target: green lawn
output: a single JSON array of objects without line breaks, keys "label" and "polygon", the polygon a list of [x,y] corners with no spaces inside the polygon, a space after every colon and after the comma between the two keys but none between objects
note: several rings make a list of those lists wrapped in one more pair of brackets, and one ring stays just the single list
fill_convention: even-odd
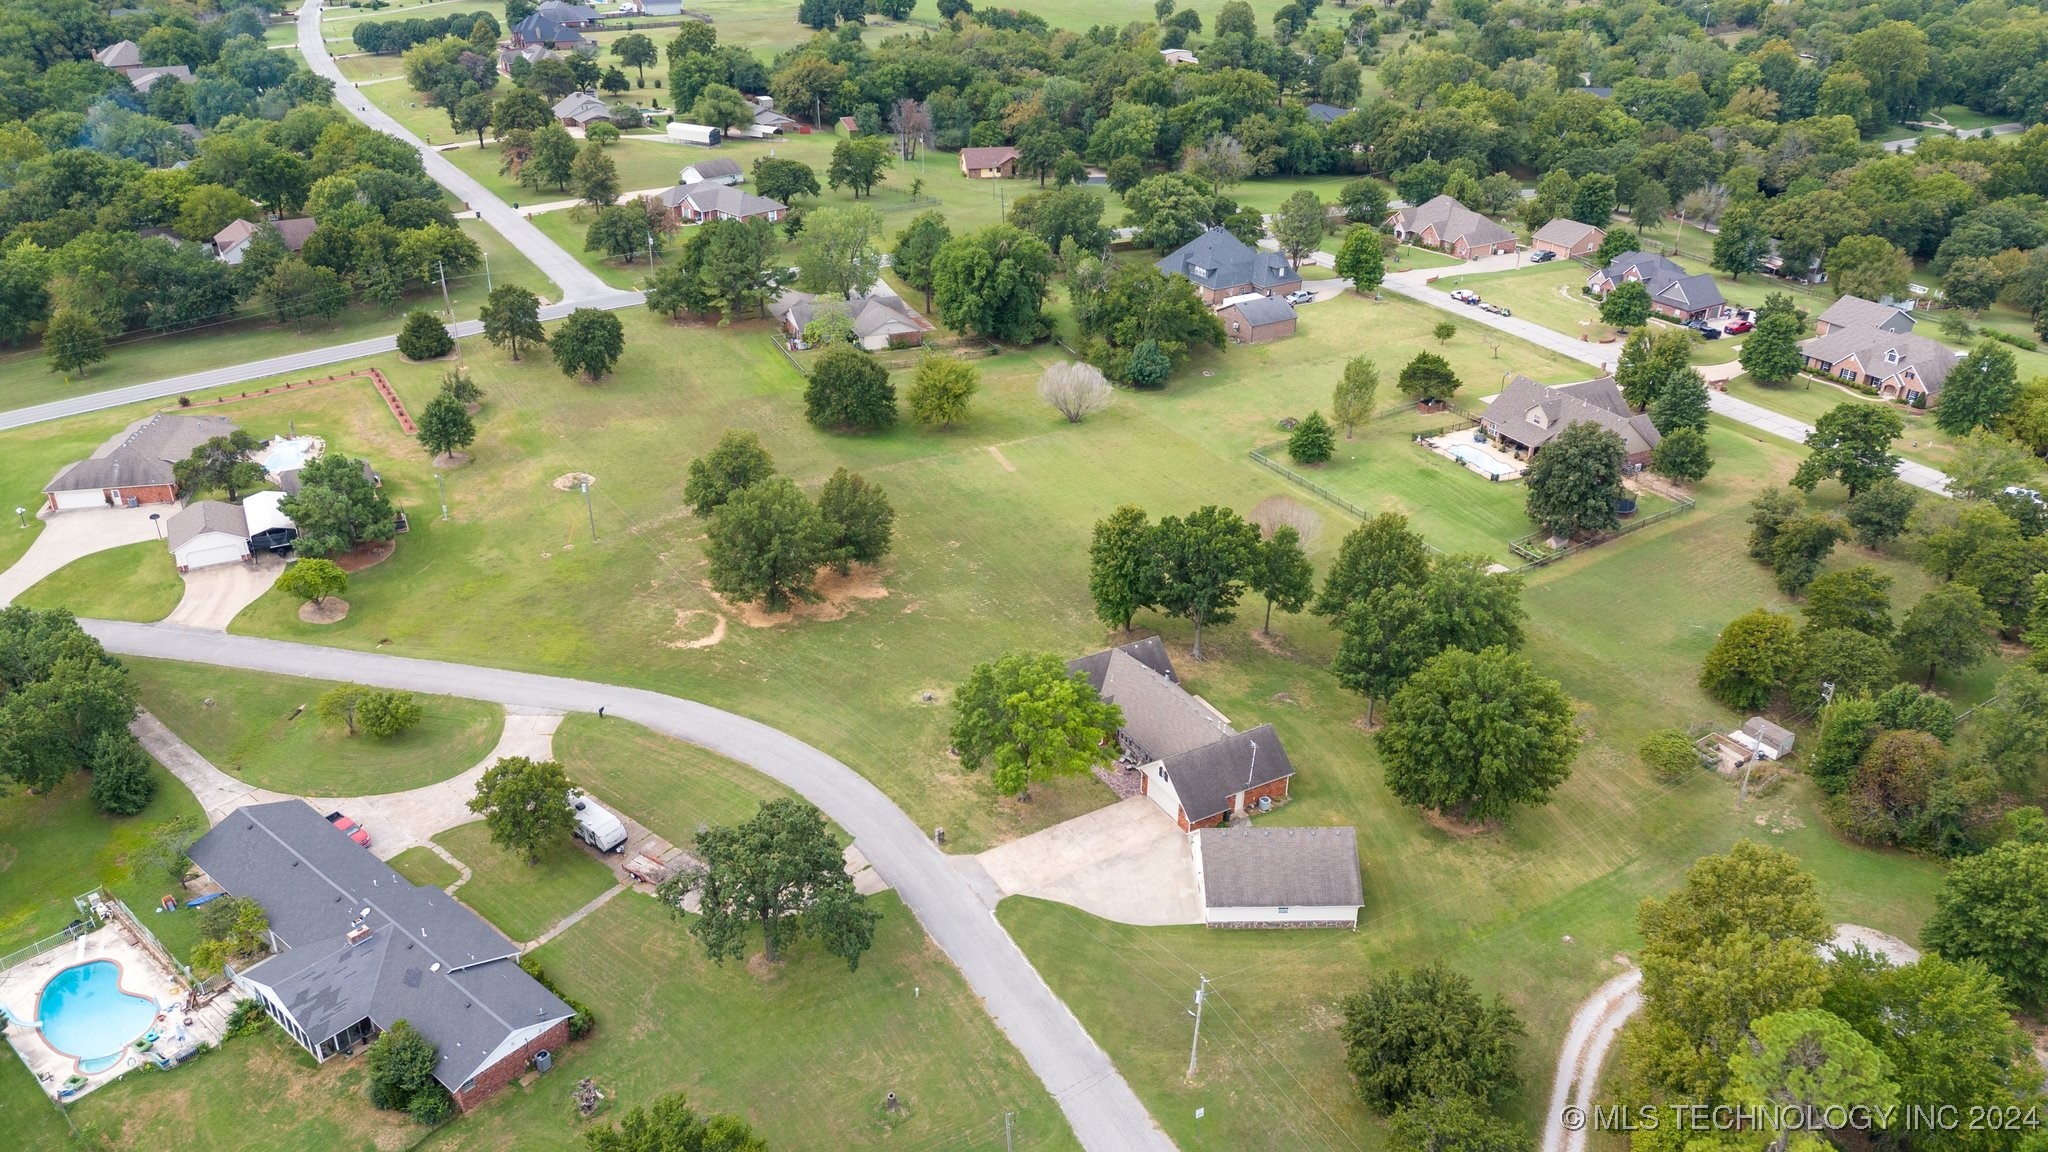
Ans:
[{"label": "green lawn", "polygon": [[562,918],[604,893],[616,883],[613,871],[576,841],[568,838],[544,850],[538,863],[532,865],[491,843],[484,823],[480,819],[437,834],[433,841],[472,869],[472,878],[458,890],[458,898],[516,941],[533,941]]},{"label": "green lawn", "polygon": [[459,871],[427,846],[416,846],[408,849],[387,861],[393,868],[413,883],[430,887],[445,888],[461,879]]},{"label": "green lawn", "polygon": [[315,704],[335,682],[238,671],[230,668],[131,659],[142,705],[217,767],[252,785],[284,792],[328,796],[355,796],[407,790],[455,776],[479,763],[495,745],[503,725],[503,711],[496,705],[448,697],[421,696],[425,718],[411,730],[384,740],[364,734],[351,735],[318,717]]},{"label": "green lawn", "polygon": [[[50,371],[39,345],[29,344],[0,353],[0,411],[78,395],[397,332],[403,314],[361,304],[350,308],[331,324],[310,323],[301,330],[265,319],[260,309],[244,309],[239,317],[196,330],[164,335],[133,333],[109,342],[108,358],[82,375],[66,376]],[[557,294],[552,284],[521,254],[486,224],[467,219],[459,223],[486,255],[491,269],[449,279],[449,290],[457,318],[473,319],[487,293],[486,284],[520,284],[551,300]],[[440,311],[439,286],[407,298],[404,307]],[[300,380],[332,369],[298,374]],[[47,474],[35,480],[37,489],[51,477]]]},{"label": "green lawn", "polygon": [[554,738],[554,752],[573,780],[613,810],[623,812],[675,845],[688,846],[700,828],[738,823],[752,816],[763,802],[792,795],[786,788],[750,768],[700,748],[662,736],[628,722],[575,714],[566,717]]},{"label": "green lawn", "polygon": [[149,622],[160,620],[176,608],[185,588],[163,543],[152,540],[95,553],[69,563],[23,593],[15,602],[34,609],[66,608],[78,616]]}]

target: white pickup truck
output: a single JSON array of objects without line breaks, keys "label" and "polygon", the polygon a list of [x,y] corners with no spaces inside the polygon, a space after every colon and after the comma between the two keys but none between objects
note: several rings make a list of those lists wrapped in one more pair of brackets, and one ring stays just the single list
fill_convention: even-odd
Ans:
[{"label": "white pickup truck", "polygon": [[601,852],[622,851],[629,837],[622,821],[579,789],[570,789],[569,800],[576,816],[577,828],[576,835],[586,843]]}]

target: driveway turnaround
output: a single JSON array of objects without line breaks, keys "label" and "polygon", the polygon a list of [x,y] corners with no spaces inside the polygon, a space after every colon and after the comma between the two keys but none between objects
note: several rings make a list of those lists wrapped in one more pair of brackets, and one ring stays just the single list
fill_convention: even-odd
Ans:
[{"label": "driveway turnaround", "polygon": [[978,861],[995,886],[997,896],[1026,895],[1066,903],[1103,918],[1132,925],[1177,925],[1202,923],[1200,903],[1195,890],[1191,841],[1152,799],[1140,795],[1071,819],[979,854]]},{"label": "driveway turnaround", "polygon": [[[167,518],[178,510],[175,504],[134,508],[79,509],[46,516],[39,534],[19,560],[0,574],[0,608],[8,605],[19,595],[68,564],[90,554],[157,538],[159,529],[150,519],[152,512]],[[163,558],[166,565],[173,563],[167,550]],[[25,531],[17,527],[0,529],[6,531]]]},{"label": "driveway turnaround", "polygon": [[933,941],[948,955],[1061,1107],[1080,1144],[1091,1152],[1163,1152],[1175,1146],[1156,1126],[1109,1058],[1047,986],[972,889],[918,827],[876,786],[827,754],[767,725],[685,699],[587,681],[221,634],[169,626],[88,620],[80,622],[111,651],[127,655],[198,662],[287,675],[312,675],[386,687],[561,711],[593,712],[597,709],[740,761],[794,789],[854,836],[880,876],[896,890]]}]

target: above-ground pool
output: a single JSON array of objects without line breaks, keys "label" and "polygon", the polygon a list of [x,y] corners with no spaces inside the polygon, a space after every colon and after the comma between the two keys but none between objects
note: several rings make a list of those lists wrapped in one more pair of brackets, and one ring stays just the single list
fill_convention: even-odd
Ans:
[{"label": "above-ground pool", "polygon": [[88,1072],[106,1067],[123,1053],[129,1044],[146,1033],[159,1011],[152,1000],[120,990],[120,966],[112,961],[101,960],[65,969],[50,979],[41,990],[38,1011],[43,1039],[55,1050],[78,1059]]}]

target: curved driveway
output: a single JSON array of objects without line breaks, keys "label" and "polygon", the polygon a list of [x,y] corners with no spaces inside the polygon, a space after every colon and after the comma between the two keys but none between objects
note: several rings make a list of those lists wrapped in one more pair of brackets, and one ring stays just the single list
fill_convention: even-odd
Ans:
[{"label": "curved driveway", "polygon": [[560,711],[606,712],[743,762],[794,789],[855,837],[861,849],[984,1001],[984,1007],[1054,1096],[1083,1147],[1094,1152],[1166,1152],[1175,1146],[1157,1127],[1104,1052],[1046,985],[994,917],[917,826],[880,789],[826,753],[773,728],[709,706],[653,692],[556,677],[153,625],[87,620],[80,623],[111,651],[126,655],[197,662],[289,675],[320,677]]}]

